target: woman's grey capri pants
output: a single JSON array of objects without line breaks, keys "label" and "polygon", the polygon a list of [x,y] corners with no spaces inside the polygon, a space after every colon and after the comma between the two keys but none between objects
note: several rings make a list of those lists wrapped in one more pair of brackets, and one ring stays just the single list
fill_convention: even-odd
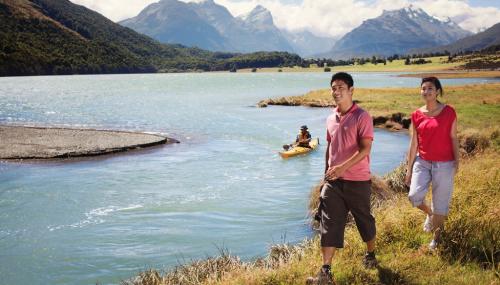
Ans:
[{"label": "woman's grey capri pants", "polygon": [[453,189],[455,169],[455,165],[454,161],[436,162],[425,160],[417,156],[415,163],[414,162],[409,195],[409,199],[414,207],[421,205],[424,201],[430,185],[432,182],[432,212],[439,215],[447,215],[449,210],[449,206]]}]

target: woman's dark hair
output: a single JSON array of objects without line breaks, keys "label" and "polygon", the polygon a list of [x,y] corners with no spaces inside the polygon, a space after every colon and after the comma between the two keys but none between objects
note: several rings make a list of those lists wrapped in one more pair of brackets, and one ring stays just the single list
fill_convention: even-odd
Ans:
[{"label": "woman's dark hair", "polygon": [[349,88],[353,86],[354,84],[354,82],[352,77],[350,74],[343,72],[338,72],[333,75],[331,79],[330,86],[332,85],[335,80],[340,80],[344,82]]},{"label": "woman's dark hair", "polygon": [[436,88],[436,90],[439,90],[439,93],[442,97],[444,92],[441,84],[438,78],[436,77],[430,76],[432,77],[428,77],[422,78],[421,85],[422,86],[425,82],[429,82],[433,83],[433,84]]}]

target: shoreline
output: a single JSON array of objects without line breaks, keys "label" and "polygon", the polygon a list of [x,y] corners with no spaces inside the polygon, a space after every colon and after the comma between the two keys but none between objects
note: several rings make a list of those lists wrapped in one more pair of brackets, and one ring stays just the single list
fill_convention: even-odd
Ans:
[{"label": "shoreline", "polygon": [[[500,111],[498,107],[500,103],[500,82],[469,84],[444,87],[444,95],[441,100],[445,104],[453,106],[459,115],[459,133],[469,128],[473,131],[485,131],[489,129],[496,129],[500,122]],[[390,88],[355,88],[353,97],[354,102],[370,113],[376,126],[393,130],[408,129],[410,122],[410,116],[413,111],[423,105],[420,97],[418,88],[406,87],[392,87]],[[321,108],[334,107],[329,88],[310,91],[303,95],[263,99],[256,103],[257,107],[265,108],[270,105],[317,107]]]},{"label": "shoreline", "polygon": [[[332,266],[339,284],[361,284],[402,283],[421,284],[425,283],[448,284],[492,284],[498,281],[498,264],[494,262],[500,257],[495,238],[500,232],[497,202],[500,194],[498,164],[500,145],[500,92],[500,83],[490,83],[445,87],[444,103],[453,105],[457,110],[460,124],[459,135],[461,166],[458,170],[450,213],[442,244],[436,252],[426,252],[423,246],[430,241],[430,236],[421,230],[421,224],[425,217],[407,201],[408,190],[404,184],[405,164],[400,165],[380,179],[374,179],[373,187],[380,187],[380,191],[374,191],[373,210],[377,218],[377,252],[381,266],[375,270],[366,270],[361,264],[364,246],[361,242],[356,228],[351,225],[345,229],[346,248],[340,251]],[[186,280],[199,280],[201,284],[272,284],[303,284],[308,276],[314,276],[321,265],[319,238],[306,238],[296,244],[276,244],[271,246],[268,255],[246,262],[224,252],[219,256],[197,260],[164,270],[148,269],[130,278],[126,284],[150,285],[149,280],[158,280],[159,284],[174,285]],[[376,125],[387,124],[387,119],[401,120],[422,104],[418,91],[413,88],[364,88],[356,89],[354,96],[362,107],[371,113]],[[309,92],[305,95],[270,99],[282,104],[266,103],[264,107],[271,105],[322,107],[331,107],[329,89]],[[318,204],[318,187],[310,190],[307,212],[312,216]],[[438,275],[428,275],[436,268],[441,268]]]},{"label": "shoreline", "polygon": [[[374,127],[387,130],[393,132],[401,132],[408,131],[411,122],[409,117],[402,113],[389,113],[391,114],[376,115],[372,115],[372,118]],[[292,97],[282,97],[277,99],[268,99],[262,100],[257,103],[257,107],[261,108],[265,108],[270,105],[293,106],[301,106],[315,108],[332,108],[336,107],[333,103],[322,100],[317,102],[308,101],[301,103],[297,102],[296,98]],[[359,103],[355,99],[355,103]],[[366,110],[371,114],[370,110]]]},{"label": "shoreline", "polygon": [[[364,268],[360,261],[365,252],[357,230],[351,220],[345,228],[346,247],[339,252],[332,265],[338,284],[385,284],[384,280],[391,280],[393,274],[391,270],[398,271],[398,280],[410,280],[409,284],[437,283],[453,285],[458,284],[469,285],[472,278],[474,284],[494,284],[498,277],[494,261],[500,255],[495,249],[493,233],[499,233],[498,213],[495,202],[499,195],[498,186],[489,190],[488,184],[499,180],[494,168],[499,157],[498,150],[490,149],[484,152],[461,157],[465,162],[459,169],[454,197],[443,243],[436,252],[426,251],[425,246],[415,247],[416,244],[428,243],[430,239],[429,234],[422,231],[420,226],[424,218],[423,214],[409,204],[407,196],[408,190],[404,184],[405,166],[402,164],[382,177],[372,177],[373,202],[372,207],[377,223],[377,254],[382,267],[371,270]],[[160,269],[148,268],[123,281],[128,285],[150,285],[152,280],[158,280],[153,284],[177,285],[186,280],[198,280],[199,284],[223,285],[244,284],[268,284],[267,280],[274,280],[276,284],[304,284],[307,276],[314,276],[321,265],[319,238],[316,233],[311,237],[307,237],[295,243],[279,243],[271,245],[267,254],[245,261],[225,250],[218,255],[192,260],[173,267]],[[317,184],[310,189],[307,209],[313,230],[317,225],[311,220],[318,205],[319,188]],[[426,274],[438,266],[441,273],[435,276]],[[470,248],[470,242],[478,242],[482,248]],[[477,175],[469,175],[470,171],[475,171]],[[481,195],[490,198],[485,201]],[[492,254],[491,258],[485,253]]]},{"label": "shoreline", "polygon": [[438,77],[442,79],[467,78],[487,78],[500,79],[500,70],[493,71],[489,70],[475,70],[471,71],[465,70],[442,70],[444,71],[428,72],[424,71],[412,74],[401,74],[396,77],[409,77],[420,78],[425,77],[434,76]]},{"label": "shoreline", "polygon": [[[403,263],[400,267],[399,264],[392,260],[393,256],[397,255],[399,257],[393,259],[404,259],[408,260],[408,257],[413,258],[411,265],[415,265],[415,271],[422,273],[429,272],[427,267],[424,267],[418,263],[423,263],[431,261],[434,261],[435,257],[420,256],[416,250],[412,251],[415,244],[425,238],[418,235],[411,231],[413,228],[411,228],[406,224],[399,223],[398,216],[403,216],[407,217],[411,222],[411,226],[414,227],[415,224],[421,222],[419,216],[415,215],[413,210],[408,207],[407,203],[406,199],[401,199],[401,201],[396,200],[394,201],[406,203],[407,204],[401,204],[404,206],[396,205],[398,206],[391,205],[388,203],[384,205],[389,208],[398,214],[400,214],[395,217],[389,216],[391,211],[381,212],[380,216],[384,219],[385,222],[381,228],[382,237],[384,237],[388,240],[389,239],[394,239],[394,244],[399,243],[398,246],[400,246],[400,251],[395,251],[396,247],[392,248],[390,244],[386,245],[382,244],[380,247],[380,252],[378,253],[382,257],[384,268],[387,270],[394,270],[394,272],[398,272],[398,278],[406,278],[403,280],[409,280],[408,282],[412,283],[414,278],[406,269],[409,265],[410,260],[407,264]],[[251,269],[253,271],[259,273],[263,276],[260,280],[255,276],[256,282],[247,284],[261,284],[265,283],[261,280],[275,280],[279,278],[282,278],[282,284],[287,284],[288,281],[291,281],[288,284],[294,283],[292,281],[300,280],[304,279],[303,275],[307,276],[310,272],[306,270],[301,269],[294,271],[286,271],[290,264],[297,266],[301,259],[303,260],[307,260],[302,253],[303,251],[310,252],[315,250],[314,245],[308,244],[308,247],[304,250],[300,251],[299,254],[294,253],[294,250],[290,250],[291,254],[287,251],[283,251],[283,255],[278,254],[278,261],[275,263],[266,263],[262,266]],[[349,277],[352,275],[356,276],[360,274],[369,280],[374,282],[378,280],[376,277],[367,276],[365,272],[360,269],[356,262],[360,259],[360,253],[356,251],[355,247],[357,246],[356,242],[357,240],[352,238],[349,234],[349,230],[347,230],[347,238],[351,238],[348,242],[354,246],[349,246],[343,251],[339,253],[340,258],[337,259],[345,263],[351,263],[353,267],[348,267],[338,263],[335,264],[335,273],[341,273],[337,275],[344,276],[349,276],[342,280],[349,280],[350,283],[355,284],[359,283],[354,283],[353,279],[346,279],[355,277]],[[213,279],[219,278],[219,276],[225,276],[220,279],[234,277],[239,272],[246,272],[239,267],[235,266],[237,273],[227,272],[229,273],[225,274],[217,272],[212,275],[218,276]],[[313,255],[311,259],[313,262],[309,261],[303,262],[308,264],[304,268],[310,268],[309,271],[317,268],[316,264],[311,265],[316,260],[318,256]],[[272,248],[269,255],[269,259],[271,260],[276,257],[274,257],[275,252],[274,249],[282,247],[286,249],[289,246],[286,244],[284,245],[278,245]],[[279,268],[281,265],[282,269],[277,269],[272,273],[266,272],[267,268]],[[482,103],[483,105],[494,104],[492,103],[497,101],[491,101],[492,99],[485,98],[488,104]],[[198,267],[191,272],[198,272],[197,268],[200,268],[199,263],[194,265]],[[216,259],[215,264],[225,264],[225,261],[218,263]],[[277,270],[283,270],[286,273],[273,273],[275,272],[281,272]],[[362,100],[360,103],[362,104],[368,102],[367,100]],[[399,236],[400,232],[405,233],[404,237]],[[444,270],[448,270],[448,267],[443,266],[441,269]],[[442,284],[463,284],[461,283],[447,283],[446,282]],[[468,161],[463,167],[469,167]],[[396,226],[392,226],[391,221],[398,225]],[[484,177],[493,177],[495,177],[491,175],[489,176],[485,175]],[[405,255],[407,253],[403,250],[408,250],[409,254]],[[401,110],[395,107],[395,108],[391,110]],[[471,167],[469,170],[477,170]],[[495,182],[494,178],[491,178],[491,181]],[[408,238],[409,236],[413,236],[413,239]],[[146,276],[141,273],[140,277]],[[219,268],[216,266],[212,266],[212,268]],[[452,224],[451,230],[455,229],[454,228]],[[458,279],[451,279],[453,282]],[[476,284],[481,284],[481,282],[476,282]],[[409,215],[404,215],[400,213],[408,214]],[[408,102],[409,106],[412,103]],[[495,198],[490,200],[495,201]],[[284,276],[292,276],[290,277],[283,277]],[[410,244],[408,247],[406,243]],[[254,278],[253,276],[248,279]],[[486,166],[485,169],[489,169]],[[459,228],[456,225],[455,228]],[[182,269],[187,267],[181,267]],[[351,272],[349,273],[343,273],[345,272]],[[210,279],[211,275],[208,275]],[[248,278],[247,276],[242,278]],[[415,283],[419,283],[416,280]],[[140,282],[135,284],[141,284]],[[169,282],[164,284],[170,284]],[[239,284],[245,284],[244,282]],[[454,219],[453,215],[451,218]],[[255,263],[258,264],[257,260]],[[479,217],[481,215],[476,215]],[[462,267],[457,267],[460,269]],[[154,273],[152,275],[156,276]],[[468,171],[469,173],[472,171]],[[417,258],[413,257],[417,256]],[[457,213],[458,211],[454,212]]]},{"label": "shoreline", "polygon": [[129,75],[168,74],[222,74],[241,73],[245,74],[252,73],[258,74],[259,73],[269,74],[274,73],[333,73],[343,71],[353,73],[404,73],[394,76],[399,77],[413,77],[418,78],[430,76],[436,76],[443,79],[464,78],[500,78],[500,70],[470,70],[451,68],[408,69],[400,69],[394,68],[382,69],[367,69],[361,68],[357,69],[350,66],[335,66],[329,71],[324,71],[324,68],[312,67],[308,68],[296,67],[291,68],[289,67],[283,68],[275,67],[257,68],[255,72],[254,72],[249,68],[240,69],[235,72],[231,72],[227,70],[221,71],[200,71],[196,70],[173,72],[162,72],[164,71],[145,73],[109,73],[87,74],[71,74],[49,75],[22,75],[0,76],[0,78],[29,77],[54,76],[88,76],[111,75]]},{"label": "shoreline", "polygon": [[80,158],[93,157],[112,154],[121,153],[133,150],[144,149],[167,144],[180,143],[176,139],[170,138],[156,134],[137,132],[114,130],[83,129],[35,126],[0,125],[0,160],[9,161],[51,161],[72,158]]}]

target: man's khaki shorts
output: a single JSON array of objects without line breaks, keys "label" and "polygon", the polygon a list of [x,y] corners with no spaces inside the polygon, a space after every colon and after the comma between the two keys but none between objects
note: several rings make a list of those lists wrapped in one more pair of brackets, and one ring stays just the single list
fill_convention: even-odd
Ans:
[{"label": "man's khaki shorts", "polygon": [[343,248],[344,244],[344,232],[349,210],[354,217],[357,228],[364,242],[370,241],[375,238],[376,232],[375,220],[371,213],[370,209],[371,181],[350,181],[338,179],[325,183],[321,191],[320,200],[320,211],[321,219],[320,223],[321,241],[321,247],[328,247]]}]

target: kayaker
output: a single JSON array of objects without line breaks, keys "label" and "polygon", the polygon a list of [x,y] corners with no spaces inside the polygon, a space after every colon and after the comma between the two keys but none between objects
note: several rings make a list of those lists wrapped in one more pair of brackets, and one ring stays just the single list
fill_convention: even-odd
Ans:
[{"label": "kayaker", "polygon": [[311,136],[306,125],[302,125],[300,129],[300,133],[297,135],[296,139],[295,146],[305,147],[310,148]]},{"label": "kayaker", "polygon": [[285,145],[282,147],[286,150],[289,150],[290,148],[297,147],[297,146],[302,147],[311,148],[310,146],[311,138],[312,138],[307,126],[308,125],[303,125],[300,127],[300,131],[296,138],[295,144]]}]

